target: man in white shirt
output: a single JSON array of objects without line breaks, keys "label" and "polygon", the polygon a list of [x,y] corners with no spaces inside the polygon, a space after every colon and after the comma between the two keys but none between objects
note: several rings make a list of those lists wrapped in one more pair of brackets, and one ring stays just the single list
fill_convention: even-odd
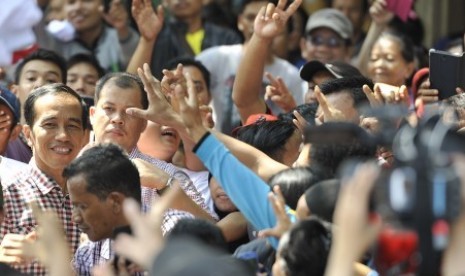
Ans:
[{"label": "man in white shirt", "polygon": [[0,86],[0,118],[3,118],[0,123],[0,180],[12,177],[23,168],[27,166],[25,163],[20,162],[2,156],[5,152],[8,142],[17,139],[21,129],[21,125],[19,124],[20,112],[20,104],[18,98],[10,91]]}]

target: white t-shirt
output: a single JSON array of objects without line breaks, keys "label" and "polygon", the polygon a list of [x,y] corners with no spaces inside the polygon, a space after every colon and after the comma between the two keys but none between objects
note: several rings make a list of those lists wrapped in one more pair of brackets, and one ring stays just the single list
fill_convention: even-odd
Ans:
[{"label": "white t-shirt", "polygon": [[189,177],[193,183],[199,193],[200,193],[204,200],[211,213],[215,213],[213,206],[213,202],[210,191],[209,187],[209,183],[208,179],[209,173],[208,171],[197,171],[199,172],[189,170],[185,168],[178,168],[184,171]]},{"label": "white t-shirt", "polygon": [[[243,44],[237,44],[235,45],[228,45],[208,48],[195,57],[203,63],[210,72],[211,77],[210,92],[211,90],[213,112],[215,123],[215,128],[229,135],[232,130],[241,119],[232,99],[232,90],[234,81],[240,60],[243,54]],[[305,92],[304,86],[297,69],[293,65],[286,61],[274,56],[272,64],[266,64],[264,72],[269,72],[275,77],[281,77],[293,95],[298,105],[303,103],[303,96]],[[275,115],[279,114],[283,111],[271,101],[267,101],[267,104]],[[264,95],[266,86],[269,82],[264,75],[263,82],[263,86],[262,95]]]},{"label": "white t-shirt", "polygon": [[10,182],[10,178],[11,179],[16,176],[19,172],[27,168],[28,168],[28,164],[14,160],[14,159],[7,158],[2,156],[0,156],[0,180],[3,186],[4,184],[2,183]]}]

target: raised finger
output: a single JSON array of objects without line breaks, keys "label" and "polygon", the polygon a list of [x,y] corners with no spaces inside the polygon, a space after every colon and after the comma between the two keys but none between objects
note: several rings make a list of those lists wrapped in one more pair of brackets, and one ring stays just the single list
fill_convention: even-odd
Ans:
[{"label": "raised finger", "polygon": [[268,3],[266,7],[265,18],[265,20],[271,19],[275,9],[275,5],[272,3]]}]

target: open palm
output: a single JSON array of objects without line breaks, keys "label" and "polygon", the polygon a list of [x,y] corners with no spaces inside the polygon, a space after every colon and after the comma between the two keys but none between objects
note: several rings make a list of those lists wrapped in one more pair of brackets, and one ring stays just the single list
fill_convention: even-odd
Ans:
[{"label": "open palm", "polygon": [[151,0],[134,0],[131,9],[132,15],[136,22],[141,36],[148,40],[152,40],[156,38],[157,34],[159,33],[163,26],[164,17],[163,8],[160,6],[157,7],[157,12],[155,12],[152,6]]}]

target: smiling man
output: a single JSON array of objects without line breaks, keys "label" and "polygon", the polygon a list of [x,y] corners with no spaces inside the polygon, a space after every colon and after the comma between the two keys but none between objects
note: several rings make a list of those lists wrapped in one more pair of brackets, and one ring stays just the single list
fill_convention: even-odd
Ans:
[{"label": "smiling man", "polygon": [[[132,198],[141,204],[141,194],[140,177],[137,169],[120,147],[112,144],[106,144],[93,147],[87,150],[64,170],[63,174],[67,179],[67,186],[73,208],[73,221],[82,232],[86,233],[90,241],[81,245],[77,251],[73,261],[74,270],[79,275],[90,275],[92,267],[102,264],[113,256],[113,250],[110,251],[112,234],[116,228],[129,225],[123,213],[123,203],[126,198]],[[105,258],[101,258],[100,254],[87,254],[99,248]]]},{"label": "smiling man", "polygon": [[35,232],[37,225],[30,208],[30,202],[37,202],[41,209],[52,210],[57,213],[62,222],[69,243],[73,252],[77,249],[79,243],[80,231],[72,221],[72,210],[70,201],[66,191],[65,181],[62,175],[63,169],[79,154],[84,137],[84,124],[86,117],[79,95],[70,88],[62,84],[50,84],[36,89],[29,95],[24,104],[24,109],[26,124],[23,129],[28,143],[33,148],[33,156],[28,166],[19,177],[13,179],[9,182],[3,183],[5,203],[4,205],[5,219],[0,228],[0,261],[11,264],[17,264],[13,266],[25,273],[35,275],[46,275],[46,271],[37,261],[25,262],[21,247],[22,243],[26,240],[35,237]]}]

